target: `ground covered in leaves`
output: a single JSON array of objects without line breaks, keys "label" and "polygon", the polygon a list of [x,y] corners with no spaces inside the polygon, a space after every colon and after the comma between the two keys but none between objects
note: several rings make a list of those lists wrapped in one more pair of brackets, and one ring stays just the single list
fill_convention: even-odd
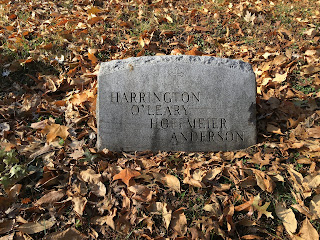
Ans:
[{"label": "ground covered in leaves", "polygon": [[[320,46],[320,1],[310,0],[291,1],[265,0],[230,1],[154,0],[113,0],[19,1],[1,0],[0,10],[0,239],[226,239],[319,239],[320,223],[320,91]],[[96,77],[101,62],[130,57],[162,54],[205,55],[238,59],[251,63],[256,74],[257,84],[257,116],[258,144],[242,151],[210,153],[160,152],[115,153],[107,150],[98,153],[95,147],[97,134],[95,121]]]}]

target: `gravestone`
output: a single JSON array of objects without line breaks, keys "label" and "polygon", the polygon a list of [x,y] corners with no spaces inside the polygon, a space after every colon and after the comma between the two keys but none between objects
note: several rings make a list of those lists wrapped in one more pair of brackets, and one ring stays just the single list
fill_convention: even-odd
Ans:
[{"label": "gravestone", "polygon": [[112,151],[141,151],[145,150],[160,151],[222,151],[242,149],[256,143],[256,119],[255,115],[256,91],[256,84],[255,77],[250,64],[238,60],[224,59],[206,56],[150,56],[118,60],[102,63],[98,78],[97,120],[98,130],[98,150],[106,148]]}]

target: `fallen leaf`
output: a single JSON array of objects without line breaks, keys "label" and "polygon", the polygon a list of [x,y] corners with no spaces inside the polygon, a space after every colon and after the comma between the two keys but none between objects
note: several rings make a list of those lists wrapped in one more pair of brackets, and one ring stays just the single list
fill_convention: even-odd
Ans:
[{"label": "fallen leaf", "polygon": [[180,192],[180,182],[178,178],[172,175],[166,174],[162,179],[162,180],[165,184],[167,186],[173,190],[177,192]]},{"label": "fallen leaf", "polygon": [[49,229],[55,225],[56,223],[56,221],[52,219],[48,219],[50,220],[44,220],[36,222],[31,222],[23,224],[16,228],[20,231],[24,233],[31,234],[32,234],[44,231]]},{"label": "fallen leaf", "polygon": [[68,129],[69,129],[68,127],[57,124],[50,124],[52,125],[48,125],[41,131],[45,134],[47,134],[47,142],[52,142],[57,136],[60,137],[65,140],[68,136],[69,134]]},{"label": "fallen leaf", "polygon": [[43,239],[45,240],[80,240],[87,239],[87,237],[83,234],[74,228],[69,228],[69,229],[62,231],[57,232],[50,234]]},{"label": "fallen leaf", "polygon": [[312,219],[310,220],[320,219],[320,194],[316,195],[315,195],[310,202],[310,212],[312,215]]},{"label": "fallen leaf", "polygon": [[80,215],[81,217],[82,215],[84,210],[87,203],[87,199],[84,197],[76,196],[78,197],[72,197],[72,200],[74,204],[74,211]]},{"label": "fallen leaf", "polygon": [[101,174],[96,174],[96,172],[92,169],[88,169],[84,171],[79,172],[81,177],[85,182],[97,184],[98,183],[101,181]]},{"label": "fallen leaf", "polygon": [[296,232],[297,228],[297,221],[295,217],[295,215],[291,208],[288,209],[285,207],[280,203],[279,202],[276,206],[275,211],[280,220],[282,220],[285,228],[289,234],[290,235],[291,235]]},{"label": "fallen leaf", "polygon": [[275,185],[271,178],[268,175],[261,171],[255,169],[253,170],[257,181],[257,185],[264,191],[266,191],[270,193],[272,193],[274,189]]},{"label": "fallen leaf", "polygon": [[94,217],[91,221],[92,224],[101,225],[107,224],[109,226],[113,229],[115,229],[115,224],[113,219],[116,215],[117,210],[118,209],[114,208],[109,215],[100,217]]},{"label": "fallen leaf", "polygon": [[313,138],[320,138],[320,126],[319,126],[312,128],[308,128],[307,131],[308,135]]},{"label": "fallen leaf", "polygon": [[7,232],[11,231],[11,229],[12,229],[15,222],[14,220],[6,220],[0,223],[0,234],[3,234]]},{"label": "fallen leaf", "polygon": [[178,233],[180,236],[184,236],[187,230],[187,221],[186,217],[184,213],[184,208],[179,208],[179,209],[173,212],[172,215],[171,225],[174,231]]},{"label": "fallen leaf", "polygon": [[51,203],[57,202],[58,201],[65,196],[65,195],[64,191],[60,190],[58,191],[52,191],[46,194],[39,199],[35,202],[35,205],[41,205]]},{"label": "fallen leaf", "polygon": [[140,176],[141,175],[138,171],[132,170],[128,168],[123,169],[120,173],[119,173],[115,175],[114,174],[113,181],[116,180],[122,180],[122,182],[124,182],[128,187],[129,185],[129,183],[131,179],[137,176]]},{"label": "fallen leaf", "polygon": [[252,206],[258,211],[258,219],[261,218],[262,214],[264,214],[268,219],[269,217],[273,219],[272,213],[267,211],[268,206],[269,208],[270,202],[266,202],[263,206],[259,206],[259,201],[261,200],[260,195],[259,193],[258,195],[253,198]]},{"label": "fallen leaf", "polygon": [[319,240],[319,235],[317,231],[312,225],[308,219],[309,218],[305,218],[305,219],[302,224],[302,227],[300,228],[299,235],[302,239],[307,240]]},{"label": "fallen leaf", "polygon": [[131,197],[134,199],[139,201],[148,202],[152,200],[152,191],[148,188],[142,185],[135,185],[128,187],[128,190],[135,194]]}]

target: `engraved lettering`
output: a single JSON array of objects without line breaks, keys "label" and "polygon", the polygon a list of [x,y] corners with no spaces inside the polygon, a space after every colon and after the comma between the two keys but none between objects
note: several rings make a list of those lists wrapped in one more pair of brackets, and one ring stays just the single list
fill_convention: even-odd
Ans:
[{"label": "engraved lettering", "polygon": [[167,119],[162,119],[160,123],[161,128],[165,129],[169,127],[169,120]]},{"label": "engraved lettering", "polygon": [[132,92],[131,93],[131,104],[133,102],[137,102],[135,98],[136,98],[136,93]]},{"label": "engraved lettering", "polygon": [[178,140],[176,135],[177,134],[173,133],[170,140],[171,142],[172,140],[173,144],[178,144]]},{"label": "engraved lettering", "polygon": [[[149,105],[147,105],[147,111],[148,115],[153,115],[155,114],[151,112],[150,114],[150,110],[151,106]],[[157,106],[159,106],[158,104]]]},{"label": "engraved lettering", "polygon": [[[119,92],[111,92],[111,102],[119,102]],[[116,96],[113,95],[116,94]],[[116,99],[116,101],[113,100]]]},{"label": "engraved lettering", "polygon": [[226,132],[226,136],[225,140],[230,142],[233,141],[233,133],[231,131],[227,131],[229,132]]},{"label": "engraved lettering", "polygon": [[160,111],[161,111],[161,105],[157,105],[155,106],[156,108],[156,115],[162,115]]},{"label": "engraved lettering", "polygon": [[205,132],[201,131],[200,134],[200,140],[202,143],[205,138],[206,137]]},{"label": "engraved lettering", "polygon": [[192,93],[191,93],[194,98],[195,100],[196,98],[196,101],[200,102],[200,92],[196,93],[198,94],[197,97],[193,91]]},{"label": "engraved lettering", "polygon": [[139,106],[137,105],[132,105],[131,110],[132,115],[137,115],[139,112]]},{"label": "engraved lettering", "polygon": [[154,125],[154,128],[157,128],[157,119],[152,119],[151,117],[150,121],[151,119],[151,127],[152,129]]},{"label": "engraved lettering", "polygon": [[161,100],[159,96],[158,97],[157,93],[154,93],[154,95],[159,102],[161,102]]},{"label": "engraved lettering", "polygon": [[221,128],[228,128],[224,125],[226,124],[226,119],[222,118],[221,119]]},{"label": "engraved lettering", "polygon": [[169,103],[173,100],[170,98],[170,93],[169,92],[165,92],[164,95],[164,102]]},{"label": "engraved lettering", "polygon": [[183,92],[181,98],[182,96],[182,101],[185,103],[189,102],[190,97],[188,93],[187,92]]},{"label": "engraved lettering", "polygon": [[[241,141],[244,141],[244,132],[242,132],[242,135],[241,135],[236,131],[237,137],[239,137],[241,139]],[[238,138],[237,139],[238,139]]]},{"label": "engraved lettering", "polygon": [[204,125],[204,123],[205,119],[203,118],[199,118],[198,121],[198,127],[199,129],[204,128],[205,128]]},{"label": "engraved lettering", "polygon": [[211,142],[209,141],[214,141],[214,133],[210,131],[209,132],[208,141]]},{"label": "engraved lettering", "polygon": [[163,115],[172,115],[170,109],[170,108],[168,105],[165,109],[165,111]]},{"label": "engraved lettering", "polygon": [[139,92],[140,100],[139,101],[140,103],[143,102],[145,103],[145,98],[146,94],[143,92]]}]

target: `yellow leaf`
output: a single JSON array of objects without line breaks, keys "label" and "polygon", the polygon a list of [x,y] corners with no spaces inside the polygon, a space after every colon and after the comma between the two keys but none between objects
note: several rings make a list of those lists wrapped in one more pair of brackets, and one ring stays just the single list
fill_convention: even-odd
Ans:
[{"label": "yellow leaf", "polygon": [[271,81],[275,82],[280,83],[286,80],[287,76],[287,72],[283,74],[276,73],[275,78]]},{"label": "yellow leaf", "polygon": [[312,200],[310,202],[310,213],[312,214],[312,218],[311,218],[312,220],[319,219],[320,217],[320,194],[319,194],[315,196],[314,196]]},{"label": "yellow leaf", "polygon": [[60,137],[65,140],[68,136],[69,134],[68,129],[70,129],[66,126],[64,126],[57,124],[50,124],[52,125],[48,125],[41,131],[45,134],[47,134],[47,141],[48,143],[53,141],[57,136]]},{"label": "yellow leaf", "polygon": [[312,225],[308,219],[309,218],[305,218],[305,220],[303,221],[301,229],[300,228],[299,235],[300,235],[302,239],[307,240],[319,240],[319,235],[317,231]]},{"label": "yellow leaf", "polygon": [[258,211],[258,217],[259,219],[262,215],[263,213],[268,219],[269,217],[273,219],[272,213],[267,211],[268,206],[269,208],[270,202],[266,202],[263,206],[259,206],[259,201],[261,200],[260,195],[259,193],[258,195],[253,198],[252,207],[253,205],[254,209]]},{"label": "yellow leaf", "polygon": [[166,18],[168,22],[173,23],[173,19],[168,15],[166,15],[166,17],[164,18]]},{"label": "yellow leaf", "polygon": [[279,202],[276,206],[276,207],[275,211],[280,220],[282,220],[285,228],[289,234],[290,235],[291,235],[296,232],[297,226],[297,221],[293,212],[291,208],[288,209],[281,204]]},{"label": "yellow leaf", "polygon": [[172,175],[166,174],[162,179],[162,180],[165,184],[166,185],[170,188],[175,191],[180,192],[180,182],[178,178]]}]

